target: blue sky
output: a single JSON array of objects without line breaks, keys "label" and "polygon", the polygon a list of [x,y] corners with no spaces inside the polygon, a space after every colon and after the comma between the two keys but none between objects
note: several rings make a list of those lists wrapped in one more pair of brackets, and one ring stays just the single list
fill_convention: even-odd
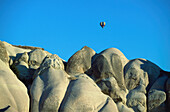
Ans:
[{"label": "blue sky", "polygon": [[[11,44],[18,45],[24,45],[41,47],[50,52],[58,55],[65,60],[68,60],[75,52],[79,50],[84,46],[88,46],[94,50],[98,53],[105,49],[113,47],[117,48],[123,52],[128,59],[140,58],[144,58],[149,60],[156,64],[160,67],[165,70],[170,71],[170,0],[0,0],[0,40],[5,41]],[[99,24],[102,20],[106,22],[106,26],[102,29]]]}]

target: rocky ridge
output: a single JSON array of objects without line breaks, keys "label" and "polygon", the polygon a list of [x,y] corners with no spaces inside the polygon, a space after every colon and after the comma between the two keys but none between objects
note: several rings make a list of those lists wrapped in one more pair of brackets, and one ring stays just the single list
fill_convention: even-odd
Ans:
[{"label": "rocky ridge", "polygon": [[86,46],[71,56],[67,63],[61,58],[55,54],[52,54],[39,47],[21,46],[15,46],[8,43],[0,41],[0,108],[0,112],[168,112],[170,109],[170,73],[163,70],[153,63],[145,59],[137,58],[139,59],[128,60],[121,51],[115,48],[110,48],[98,53],[97,53],[92,49]]}]

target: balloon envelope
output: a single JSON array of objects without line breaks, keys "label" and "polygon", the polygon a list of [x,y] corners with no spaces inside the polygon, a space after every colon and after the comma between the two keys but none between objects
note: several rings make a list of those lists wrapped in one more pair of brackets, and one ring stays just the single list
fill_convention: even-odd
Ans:
[{"label": "balloon envelope", "polygon": [[106,24],[105,22],[100,22],[100,26],[103,28]]}]

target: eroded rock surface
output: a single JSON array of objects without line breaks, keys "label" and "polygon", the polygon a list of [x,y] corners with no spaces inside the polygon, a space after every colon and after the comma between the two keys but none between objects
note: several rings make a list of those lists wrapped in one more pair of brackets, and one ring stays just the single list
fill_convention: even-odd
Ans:
[{"label": "eroded rock surface", "polygon": [[84,73],[88,71],[91,67],[91,62],[92,58],[95,54],[95,51],[90,48],[86,46],[84,47],[73,55],[74,56],[70,56],[72,57],[68,60],[66,68],[66,72],[71,75],[79,73]]},{"label": "eroded rock surface", "polygon": [[153,63],[145,59],[137,58],[139,59],[128,60],[121,51],[115,48],[110,48],[98,53],[97,53],[92,49],[86,46],[74,54],[69,58],[68,62],[64,62],[63,59],[55,54],[52,54],[39,47],[23,46],[14,46],[8,43],[0,41],[0,111],[11,112],[168,112],[170,105],[170,79],[170,73],[163,70]]},{"label": "eroded rock surface", "polygon": [[40,65],[46,56],[48,54],[44,53],[46,52],[40,49],[36,49],[32,51],[29,53],[29,63],[28,61],[30,69],[33,69],[34,70],[40,67]]},{"label": "eroded rock surface", "polygon": [[120,88],[118,85],[118,84],[115,78],[113,77],[109,77],[111,78],[104,79],[97,83],[100,88],[101,88],[102,92],[110,96],[116,103],[119,102],[123,102],[125,105],[126,101],[126,96],[128,92],[129,91],[125,91],[121,89]]},{"label": "eroded rock surface", "polygon": [[126,86],[125,88],[124,80],[123,69],[124,65],[127,60],[126,61],[126,57],[124,57],[118,52],[117,54],[117,49],[111,48],[109,49],[107,49],[98,54],[95,58],[93,63],[92,64],[92,72],[93,70],[92,76],[93,78],[96,82],[101,80],[104,79],[111,77],[113,77],[117,80],[119,87],[125,90]]},{"label": "eroded rock surface", "polygon": [[149,92],[148,95],[148,111],[151,112],[162,112],[166,111],[166,108],[163,108],[166,106],[164,105],[165,104],[161,105],[166,99],[166,93],[164,91],[158,90],[153,90]]},{"label": "eroded rock surface", "polygon": [[[165,102],[166,98],[166,81],[168,80],[168,76],[166,75],[162,75],[164,76],[159,77],[155,82],[150,89],[148,93],[148,110],[152,112],[159,112],[166,111],[167,105]],[[168,96],[168,93],[167,94]]]},{"label": "eroded rock surface", "polygon": [[103,94],[100,89],[94,82],[92,79],[85,74],[81,74],[77,76],[76,75],[77,79],[76,80],[72,80],[69,85],[64,99],[60,108],[60,111],[63,112],[112,112],[110,111],[118,112],[116,105],[112,99],[108,96]]},{"label": "eroded rock surface", "polygon": [[41,64],[40,68],[37,73],[30,90],[31,94],[31,111],[34,112],[54,112],[58,111],[60,105],[62,101],[66,91],[67,87],[69,83],[68,76],[66,72],[65,72],[63,68],[63,64],[59,57],[55,55],[53,55],[51,56],[46,58],[42,64]]},{"label": "eroded rock surface", "polygon": [[[125,104],[126,100],[124,97],[125,97],[127,93],[127,90],[125,85],[124,78],[123,70],[124,66],[128,61],[124,55],[118,50],[114,48],[110,48],[103,51],[96,56],[92,64],[92,72],[91,76],[95,81],[101,88],[104,93],[111,96],[116,102],[119,101],[123,101]],[[119,91],[120,93],[120,94],[118,93]],[[111,84],[108,84],[109,83]]]},{"label": "eroded rock surface", "polygon": [[6,47],[5,47],[4,43],[0,41],[0,58],[4,63],[8,65],[9,57],[7,53]]},{"label": "eroded rock surface", "polygon": [[5,110],[5,112],[29,112],[29,97],[27,91],[27,89],[24,84],[20,81],[19,80],[9,67],[0,59],[0,110]]},{"label": "eroded rock surface", "polygon": [[119,112],[133,112],[135,111],[131,108],[130,108],[121,102],[120,102],[118,103],[117,104],[117,105]]},{"label": "eroded rock surface", "polygon": [[145,94],[146,92],[145,91],[145,87],[141,85],[137,87],[137,88],[130,91],[127,96],[127,103],[126,101],[127,106],[133,108],[134,111],[137,112],[146,112],[147,107],[146,104],[146,99],[147,99]]}]

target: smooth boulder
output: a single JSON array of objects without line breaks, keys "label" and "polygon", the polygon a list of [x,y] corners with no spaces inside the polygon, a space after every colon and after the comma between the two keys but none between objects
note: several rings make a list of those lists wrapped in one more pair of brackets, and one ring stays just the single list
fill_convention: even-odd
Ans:
[{"label": "smooth boulder", "polygon": [[118,107],[119,112],[133,112],[135,111],[131,108],[130,108],[121,102],[118,102],[117,105],[117,109]]},{"label": "smooth boulder", "polygon": [[[142,76],[146,76],[146,74],[149,80],[145,80],[149,82],[146,82],[144,81],[145,84],[149,84],[148,85],[146,89],[147,89],[147,92],[150,88],[160,75],[161,70],[162,69],[153,63],[145,59],[139,58],[132,60],[126,65],[124,70],[126,75],[128,69],[133,68],[137,70],[137,71],[138,72],[133,74],[134,77],[136,73],[136,75],[139,73],[144,75]],[[138,81],[139,82],[135,82],[135,84],[140,82]],[[124,81],[127,83],[129,82]],[[130,74],[132,73],[130,72],[129,72]],[[133,86],[132,88],[134,88]]]},{"label": "smooth boulder", "polygon": [[10,112],[29,112],[29,97],[27,92],[27,88],[25,86],[22,82],[18,80],[16,76],[10,68],[0,59],[0,94],[0,109],[1,111]]},{"label": "smooth boulder", "polygon": [[130,91],[127,96],[127,102],[126,103],[128,107],[133,108],[134,111],[137,112],[146,112],[147,111],[147,107],[146,102],[147,98],[145,94],[146,94],[146,90],[144,89],[147,88],[143,85],[139,85],[138,87]]},{"label": "smooth boulder", "polygon": [[166,81],[168,80],[168,76],[167,75],[163,75],[157,79],[150,89],[148,93],[148,108],[150,112],[157,112],[158,109],[160,111],[158,112],[162,112],[166,111],[167,106],[165,101],[166,99]]},{"label": "smooth boulder", "polygon": [[151,112],[166,112],[166,108],[164,108],[165,106],[166,105],[162,103],[166,100],[166,93],[164,91],[158,90],[153,89],[153,90],[148,93],[148,111]]},{"label": "smooth boulder", "polygon": [[25,52],[29,52],[32,50],[30,49],[25,49],[17,47],[14,46],[6,42],[2,42],[5,46],[7,53],[9,57],[10,62],[9,65],[12,65],[13,64],[13,60],[14,62],[17,57],[19,53],[20,54],[21,54]]},{"label": "smooth boulder", "polygon": [[67,87],[69,83],[68,74],[62,69],[63,67],[63,65],[58,57],[58,56],[53,55],[51,56],[45,58],[45,59],[38,70],[35,75],[36,76],[34,80],[30,90],[31,98],[31,112],[57,112],[64,97]]},{"label": "smooth boulder", "polygon": [[115,78],[113,77],[109,77],[111,78],[103,79],[97,83],[100,88],[102,91],[104,93],[110,96],[115,102],[115,103],[122,102],[125,104],[126,102],[126,96],[128,92],[129,91],[125,91],[123,90],[119,87],[117,82]]},{"label": "smooth boulder", "polygon": [[98,54],[95,58],[92,64],[92,75],[91,77],[96,81],[94,82],[98,82],[102,80],[102,79],[106,79],[110,77],[114,77],[115,78],[117,82],[119,87],[124,90],[126,91],[126,89],[124,81],[124,77],[123,70],[124,66],[128,61],[124,55],[118,50],[114,48],[110,48],[108,49],[107,49]]},{"label": "smooth boulder", "polygon": [[70,57],[67,63],[66,70],[67,73],[71,75],[79,73],[84,73],[88,71],[91,67],[91,64],[92,58],[95,54],[95,51],[90,48],[86,46],[81,49],[82,50],[77,51],[74,55]]},{"label": "smooth boulder", "polygon": [[40,65],[44,59],[47,55],[46,52],[40,49],[36,49],[32,51],[29,53],[29,61],[28,59],[29,67],[30,69],[34,69],[34,70],[40,67]]},{"label": "smooth boulder", "polygon": [[77,78],[76,80],[72,80],[69,85],[65,96],[60,108],[60,112],[118,112],[116,105],[112,99],[108,96],[103,94],[100,89],[94,82],[92,79],[85,74],[80,74],[76,76]]},{"label": "smooth boulder", "polygon": [[148,71],[143,70],[142,67],[142,65],[144,69],[145,63],[144,65],[145,61],[144,59],[135,59],[133,60],[132,60],[128,63],[127,64],[124,69],[125,81],[126,87],[128,90],[132,90],[136,88],[139,85],[145,85],[143,86],[147,87],[149,83],[148,75]]}]

